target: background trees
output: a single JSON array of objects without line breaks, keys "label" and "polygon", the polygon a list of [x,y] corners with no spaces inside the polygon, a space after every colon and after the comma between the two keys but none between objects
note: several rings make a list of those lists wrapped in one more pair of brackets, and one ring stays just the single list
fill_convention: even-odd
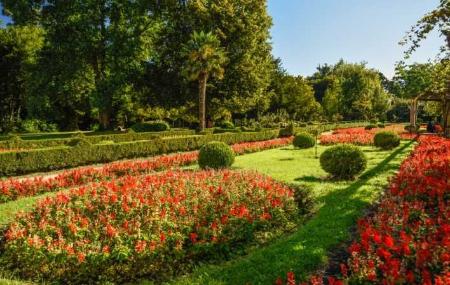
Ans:
[{"label": "background trees", "polygon": [[[307,78],[286,74],[279,59],[274,59],[271,53],[270,32],[272,21],[268,14],[266,1],[256,0],[180,0],[148,1],[90,0],[56,1],[0,0],[7,14],[13,18],[13,26],[1,29],[1,49],[8,61],[4,61],[10,80],[1,86],[4,95],[0,101],[2,113],[1,131],[20,130],[20,121],[27,119],[38,119],[43,122],[57,123],[61,130],[92,129],[108,129],[118,126],[126,126],[145,120],[164,119],[178,126],[198,126],[198,84],[189,79],[200,79],[199,67],[207,69],[209,75],[218,72],[220,76],[207,78],[206,115],[214,121],[237,119],[257,119],[268,112],[283,114],[283,118],[305,121],[328,119],[334,121],[360,119],[384,118],[392,100],[387,92],[390,82],[377,71],[367,68],[365,64],[354,64],[341,61],[333,65],[327,64],[319,66],[315,74]],[[186,64],[186,53],[181,51],[189,45],[194,31],[210,31],[216,38],[213,48],[226,54],[228,60],[224,62],[218,57],[210,55],[199,65],[200,52]],[[15,56],[6,56],[12,45],[19,45],[23,52]],[[10,40],[13,29],[25,29],[14,37],[16,42]],[[206,86],[203,72],[202,89]],[[14,66],[11,61],[21,63]],[[195,49],[189,49],[192,56]]]},{"label": "background trees", "polygon": [[342,60],[333,66],[326,65],[324,66],[319,66],[318,70],[309,80],[314,87],[315,97],[321,101],[326,117],[330,120],[358,120],[379,118],[384,119],[385,113],[389,107],[390,99],[383,85],[378,71],[367,68],[364,63],[358,64],[347,63]]},{"label": "background trees", "polygon": [[31,70],[37,59],[37,55],[43,45],[43,37],[44,33],[42,29],[32,26],[22,26],[20,27],[8,27],[4,29],[0,29],[0,120],[0,132],[7,132],[12,130],[27,114],[27,97],[30,93],[30,82],[32,77]]}]

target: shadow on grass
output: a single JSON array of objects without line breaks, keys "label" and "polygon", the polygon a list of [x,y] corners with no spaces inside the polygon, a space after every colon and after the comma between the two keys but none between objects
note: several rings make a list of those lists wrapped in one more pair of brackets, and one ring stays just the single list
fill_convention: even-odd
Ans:
[{"label": "shadow on grass", "polygon": [[279,161],[292,161],[295,159],[293,158],[281,158],[283,159],[279,159]]},{"label": "shadow on grass", "polygon": [[303,182],[322,182],[325,180],[319,177],[311,176],[303,176],[295,179],[294,180],[294,181]]},{"label": "shadow on grass", "polygon": [[318,198],[317,202],[321,206],[313,218],[291,235],[281,238],[269,246],[255,250],[247,256],[218,265],[201,266],[189,277],[176,280],[173,284],[272,284],[277,277],[284,276],[290,269],[299,277],[304,278],[326,265],[328,252],[339,244],[350,238],[349,230],[368,207],[378,196],[387,183],[387,178],[393,175],[393,169],[399,165],[401,159],[407,155],[409,149],[413,142],[401,146],[394,151],[378,164],[364,173],[359,179],[349,185],[326,184],[328,194]]}]

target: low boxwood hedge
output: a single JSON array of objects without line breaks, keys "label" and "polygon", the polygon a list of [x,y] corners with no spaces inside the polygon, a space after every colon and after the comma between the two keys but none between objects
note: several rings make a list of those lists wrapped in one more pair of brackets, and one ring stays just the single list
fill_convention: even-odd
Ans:
[{"label": "low boxwood hedge", "polygon": [[69,145],[73,137],[78,137],[82,136],[85,140],[92,144],[98,144],[104,141],[112,141],[116,143],[128,142],[144,140],[151,140],[160,137],[183,136],[195,135],[195,130],[179,129],[181,130],[174,130],[163,132],[153,132],[137,133],[133,132],[123,133],[114,133],[102,135],[83,135],[83,133],[73,133],[69,138],[51,139],[45,139],[29,140],[21,139],[17,136],[12,137],[7,140],[0,141],[0,148],[5,149],[32,149],[45,148]]},{"label": "low boxwood hedge", "polygon": [[276,138],[278,134],[278,130],[270,130],[272,131],[216,134],[210,135],[196,135],[180,137],[156,138],[152,140],[129,142],[110,144],[103,144],[80,147],[61,146],[45,149],[40,149],[24,151],[0,153],[0,176],[8,176],[43,171],[55,170],[97,163],[104,163],[123,159],[127,159],[176,152],[196,150],[205,144],[212,141],[219,141],[229,144],[233,144],[241,142],[263,141]]},{"label": "low boxwood hedge", "polygon": [[157,132],[166,131],[170,130],[170,126],[167,122],[163,121],[148,121],[150,122],[137,123],[132,126],[131,127],[132,130],[136,132]]}]

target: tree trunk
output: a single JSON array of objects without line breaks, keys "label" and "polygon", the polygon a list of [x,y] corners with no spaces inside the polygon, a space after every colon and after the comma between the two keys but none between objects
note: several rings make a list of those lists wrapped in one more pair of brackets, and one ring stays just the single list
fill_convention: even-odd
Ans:
[{"label": "tree trunk", "polygon": [[200,131],[203,131],[206,127],[206,92],[208,76],[207,74],[203,74],[200,76],[199,83],[199,127]]}]

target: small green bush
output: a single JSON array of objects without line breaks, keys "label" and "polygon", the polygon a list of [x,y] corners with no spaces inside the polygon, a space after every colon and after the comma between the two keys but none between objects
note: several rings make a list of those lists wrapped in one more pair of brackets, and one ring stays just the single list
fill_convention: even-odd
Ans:
[{"label": "small green bush", "polygon": [[380,132],[375,135],[374,140],[374,144],[375,146],[380,148],[386,150],[392,149],[398,147],[400,144],[400,139],[399,135],[393,132]]},{"label": "small green bush", "polygon": [[295,135],[295,127],[293,123],[290,123],[286,128],[280,129],[279,133],[279,137],[290,137]]},{"label": "small green bush", "polygon": [[200,167],[203,169],[221,169],[228,168],[234,163],[235,155],[233,151],[230,146],[222,142],[218,142],[214,141],[216,142],[211,142],[206,144],[200,149],[198,162]]},{"label": "small green bush", "polygon": [[307,126],[307,124],[305,123],[300,123],[299,126],[301,128],[306,128]]},{"label": "small green bush", "polygon": [[343,180],[352,179],[357,175],[361,173],[366,169],[367,165],[367,159],[364,153],[358,147],[351,145],[344,144],[332,147],[328,149],[321,155],[320,160],[321,167],[327,172],[331,174],[334,178]]},{"label": "small green bush", "polygon": [[381,123],[379,123],[378,126],[378,128],[385,128],[385,124]]},{"label": "small green bush", "polygon": [[376,126],[378,125],[372,124],[368,125],[365,127],[365,130],[371,130],[378,127]]},{"label": "small green bush", "polygon": [[311,148],[315,146],[316,142],[315,138],[311,135],[307,133],[299,133],[301,134],[297,134],[294,139],[293,144],[296,148],[304,149]]},{"label": "small green bush", "polygon": [[219,124],[219,128],[220,127],[224,129],[234,129],[235,127],[235,126],[232,122],[228,121],[223,121]]},{"label": "small green bush", "polygon": [[370,124],[375,125],[379,122],[377,121],[379,120],[373,119],[371,121],[370,119]]},{"label": "small green bush", "polygon": [[170,130],[170,127],[168,123],[164,121],[148,121],[150,122],[138,123],[134,124],[131,128],[133,131],[138,132],[161,132]]}]

